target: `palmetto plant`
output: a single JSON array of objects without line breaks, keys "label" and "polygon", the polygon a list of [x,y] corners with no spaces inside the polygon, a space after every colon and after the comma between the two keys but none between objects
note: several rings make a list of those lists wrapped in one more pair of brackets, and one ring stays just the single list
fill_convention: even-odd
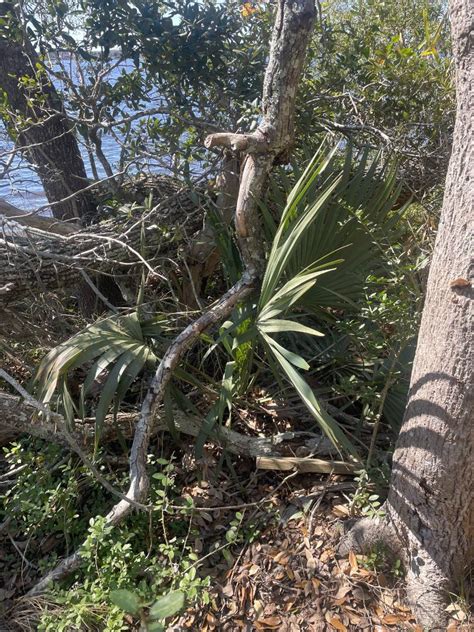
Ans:
[{"label": "palmetto plant", "polygon": [[386,239],[401,213],[391,213],[400,191],[396,184],[396,165],[382,164],[378,155],[368,162],[368,150],[357,161],[353,160],[351,148],[347,148],[341,165],[337,147],[327,154],[324,143],[311,161],[289,194],[270,252],[259,298],[255,326],[265,346],[323,430],[336,446],[354,454],[354,449],[335,420],[323,410],[313,392],[297,369],[308,370],[309,366],[303,357],[278,342],[274,335],[289,333],[321,336],[320,332],[298,321],[305,313],[322,321],[334,318],[334,310],[354,310],[363,292],[365,279],[369,268],[380,263],[380,240]]},{"label": "palmetto plant", "polygon": [[[105,417],[113,403],[116,414],[132,383],[146,367],[153,367],[158,360],[159,349],[169,342],[169,325],[162,316],[154,319],[140,320],[138,312],[133,312],[125,316],[109,318],[93,324],[49,352],[41,362],[32,383],[32,389],[40,401],[50,404],[55,396],[67,419],[72,421],[76,414],[84,416],[86,399],[90,395],[92,387],[101,376],[106,376],[95,410],[96,426],[96,443],[98,443]],[[87,367],[85,378],[81,386],[78,401],[74,401],[69,391],[67,379],[71,372],[80,367]]]},{"label": "palmetto plant", "polygon": [[[216,340],[209,336],[202,338],[208,348],[206,356],[219,348],[227,359],[217,400],[208,413],[197,441],[198,450],[212,431],[214,424],[223,422],[226,411],[231,414],[233,395],[245,390],[251,370],[251,361],[256,348],[262,349],[270,366],[290,382],[322,429],[340,451],[355,455],[355,449],[338,424],[320,405],[313,391],[300,372],[310,368],[305,358],[291,347],[292,336],[319,336],[324,335],[313,327],[315,319],[322,323],[335,318],[341,310],[357,310],[357,301],[363,293],[367,270],[380,262],[380,247],[400,215],[391,211],[398,195],[395,166],[383,164],[378,156],[369,161],[367,152],[355,160],[349,147],[342,151],[337,147],[329,152],[324,144],[310,162],[288,195],[279,224],[275,229],[259,296],[235,309],[233,319],[223,324]],[[104,320],[93,325],[50,352],[41,363],[34,381],[35,390],[42,401],[50,402],[55,395],[70,419],[76,411],[83,415],[85,401],[98,376],[106,376],[95,412],[98,438],[106,414],[113,404],[116,413],[133,381],[146,367],[156,364],[163,348],[170,340],[170,326],[165,317],[142,321],[136,312],[125,317]],[[73,401],[67,387],[67,375],[84,364],[88,367],[77,402]]]}]

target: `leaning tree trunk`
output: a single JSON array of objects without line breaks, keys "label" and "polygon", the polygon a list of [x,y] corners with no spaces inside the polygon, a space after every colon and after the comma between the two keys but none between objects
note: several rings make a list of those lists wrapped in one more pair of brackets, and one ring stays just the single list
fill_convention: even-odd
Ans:
[{"label": "leaning tree trunk", "polygon": [[88,184],[85,168],[74,132],[66,116],[59,95],[43,71],[37,53],[22,32],[12,3],[2,3],[0,34],[0,92],[6,97],[5,104],[1,106],[0,113],[9,134],[38,173],[55,217],[60,219],[83,218],[94,214],[94,205],[90,191],[82,191]]},{"label": "leaning tree trunk", "polygon": [[384,535],[401,555],[405,564],[408,596],[420,624],[430,631],[445,629],[448,591],[456,589],[473,559],[474,529],[474,461],[472,315],[472,238],[474,167],[472,110],[474,60],[472,39],[473,25],[472,4],[470,0],[451,0],[450,9],[456,70],[457,115],[452,154],[446,181],[444,203],[431,266],[406,412],[394,455],[391,485],[386,505],[387,517],[384,525],[362,522],[353,530],[343,548],[347,549],[355,543],[360,546],[381,538],[380,525],[385,527]]}]

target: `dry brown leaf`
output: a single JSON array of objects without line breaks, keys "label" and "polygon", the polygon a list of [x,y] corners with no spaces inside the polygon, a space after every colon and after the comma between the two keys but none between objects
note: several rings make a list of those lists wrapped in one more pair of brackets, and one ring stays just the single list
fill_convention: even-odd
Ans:
[{"label": "dry brown leaf", "polygon": [[286,565],[288,562],[290,558],[286,553],[285,551],[282,551],[273,557],[274,561],[282,565]]},{"label": "dry brown leaf", "polygon": [[398,610],[408,613],[411,612],[411,609],[407,606],[398,602],[394,602],[393,606]]},{"label": "dry brown leaf", "polygon": [[386,615],[381,619],[383,624],[390,625],[394,625],[400,623],[402,623],[406,621],[406,616],[403,615],[389,614],[387,615]]},{"label": "dry brown leaf", "polygon": [[254,600],[253,605],[254,610],[256,618],[259,619],[262,617],[264,610],[264,606],[260,600]]},{"label": "dry brown leaf", "polygon": [[206,617],[206,619],[210,626],[214,629],[217,624],[217,620],[215,616],[210,613],[208,613]]},{"label": "dry brown leaf", "polygon": [[470,287],[471,285],[470,281],[464,278],[460,277],[460,278],[455,279],[450,282],[450,287],[455,288],[457,288]]},{"label": "dry brown leaf", "polygon": [[257,574],[260,570],[260,567],[254,564],[253,564],[249,570],[249,576],[253,576]]},{"label": "dry brown leaf", "polygon": [[328,612],[329,616],[326,616],[326,619],[329,624],[341,632],[347,632],[347,628],[338,617],[334,616],[329,613]]},{"label": "dry brown leaf", "polygon": [[273,617],[268,617],[263,619],[259,619],[256,623],[268,629],[278,629],[280,626],[282,621],[280,617],[279,616],[275,616]]},{"label": "dry brown leaf", "polygon": [[346,597],[338,599],[333,599],[332,601],[332,605],[335,606],[342,606],[346,601]]},{"label": "dry brown leaf", "polygon": [[393,606],[394,602],[394,598],[392,593],[388,592],[382,592],[381,596],[380,597],[381,601],[389,608],[391,609]]},{"label": "dry brown leaf", "polygon": [[358,570],[358,564],[356,555],[353,551],[349,551],[349,561],[351,568],[351,574],[356,573]]},{"label": "dry brown leaf", "polygon": [[336,516],[341,517],[345,517],[350,515],[349,509],[347,505],[338,504],[338,505],[333,506],[332,511]]},{"label": "dry brown leaf", "polygon": [[326,563],[329,560],[334,556],[334,551],[331,549],[325,549],[320,556],[320,560],[322,563]]},{"label": "dry brown leaf", "polygon": [[467,617],[467,615],[465,611],[461,608],[459,604],[456,603],[452,603],[447,606],[445,610],[449,613],[452,618],[459,622],[460,622],[464,621]]},{"label": "dry brown leaf", "polygon": [[345,584],[340,586],[337,592],[334,596],[335,601],[336,600],[344,600],[344,599],[348,593],[352,591],[352,586]]},{"label": "dry brown leaf", "polygon": [[314,570],[316,567],[316,561],[310,549],[309,548],[305,548],[305,556],[307,561],[307,565],[309,569]]},{"label": "dry brown leaf", "polygon": [[349,620],[352,625],[360,625],[360,624],[362,620],[361,616],[358,615],[353,612],[350,612],[348,616],[349,616]]}]

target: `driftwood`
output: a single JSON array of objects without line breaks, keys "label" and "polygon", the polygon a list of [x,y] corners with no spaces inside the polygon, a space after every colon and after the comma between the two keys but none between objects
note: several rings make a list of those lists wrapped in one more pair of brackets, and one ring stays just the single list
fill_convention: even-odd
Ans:
[{"label": "driftwood", "polygon": [[[139,265],[146,265],[149,271],[159,274],[159,260],[169,258],[176,260],[178,250],[191,236],[202,228],[206,198],[204,188],[191,190],[173,179],[162,176],[155,180],[156,205],[148,212],[139,207],[131,211],[130,215],[119,212],[117,217],[71,232],[65,223],[56,221],[50,224],[50,220],[21,212],[4,202],[0,208],[0,222],[3,226],[0,242],[0,285],[6,289],[0,293],[0,303],[11,303],[45,291],[72,288],[82,279],[81,271],[101,272],[126,277]],[[20,222],[25,229],[20,231],[14,226]]]}]

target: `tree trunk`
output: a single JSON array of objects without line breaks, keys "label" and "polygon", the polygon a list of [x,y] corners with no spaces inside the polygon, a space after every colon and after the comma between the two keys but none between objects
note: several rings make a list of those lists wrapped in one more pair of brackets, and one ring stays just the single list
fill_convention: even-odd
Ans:
[{"label": "tree trunk", "polygon": [[451,0],[450,9],[456,67],[457,115],[452,154],[447,176],[443,208],[432,261],[406,412],[394,455],[392,476],[384,524],[362,521],[349,536],[342,548],[365,548],[376,540],[383,539],[400,554],[405,565],[408,597],[420,624],[430,631],[446,629],[448,591],[456,591],[468,566],[473,562],[474,510],[473,488],[474,476],[473,382],[472,323],[472,235],[474,170],[472,112],[474,59],[472,42],[473,16],[471,0]]},{"label": "tree trunk", "polygon": [[65,114],[60,97],[42,69],[38,55],[22,31],[12,3],[2,3],[1,17],[4,22],[0,28],[0,91],[6,96],[6,104],[1,106],[0,113],[9,134],[38,173],[54,216],[59,219],[85,218],[94,214],[95,206],[90,191],[82,191],[88,184],[85,168],[74,132]]}]

